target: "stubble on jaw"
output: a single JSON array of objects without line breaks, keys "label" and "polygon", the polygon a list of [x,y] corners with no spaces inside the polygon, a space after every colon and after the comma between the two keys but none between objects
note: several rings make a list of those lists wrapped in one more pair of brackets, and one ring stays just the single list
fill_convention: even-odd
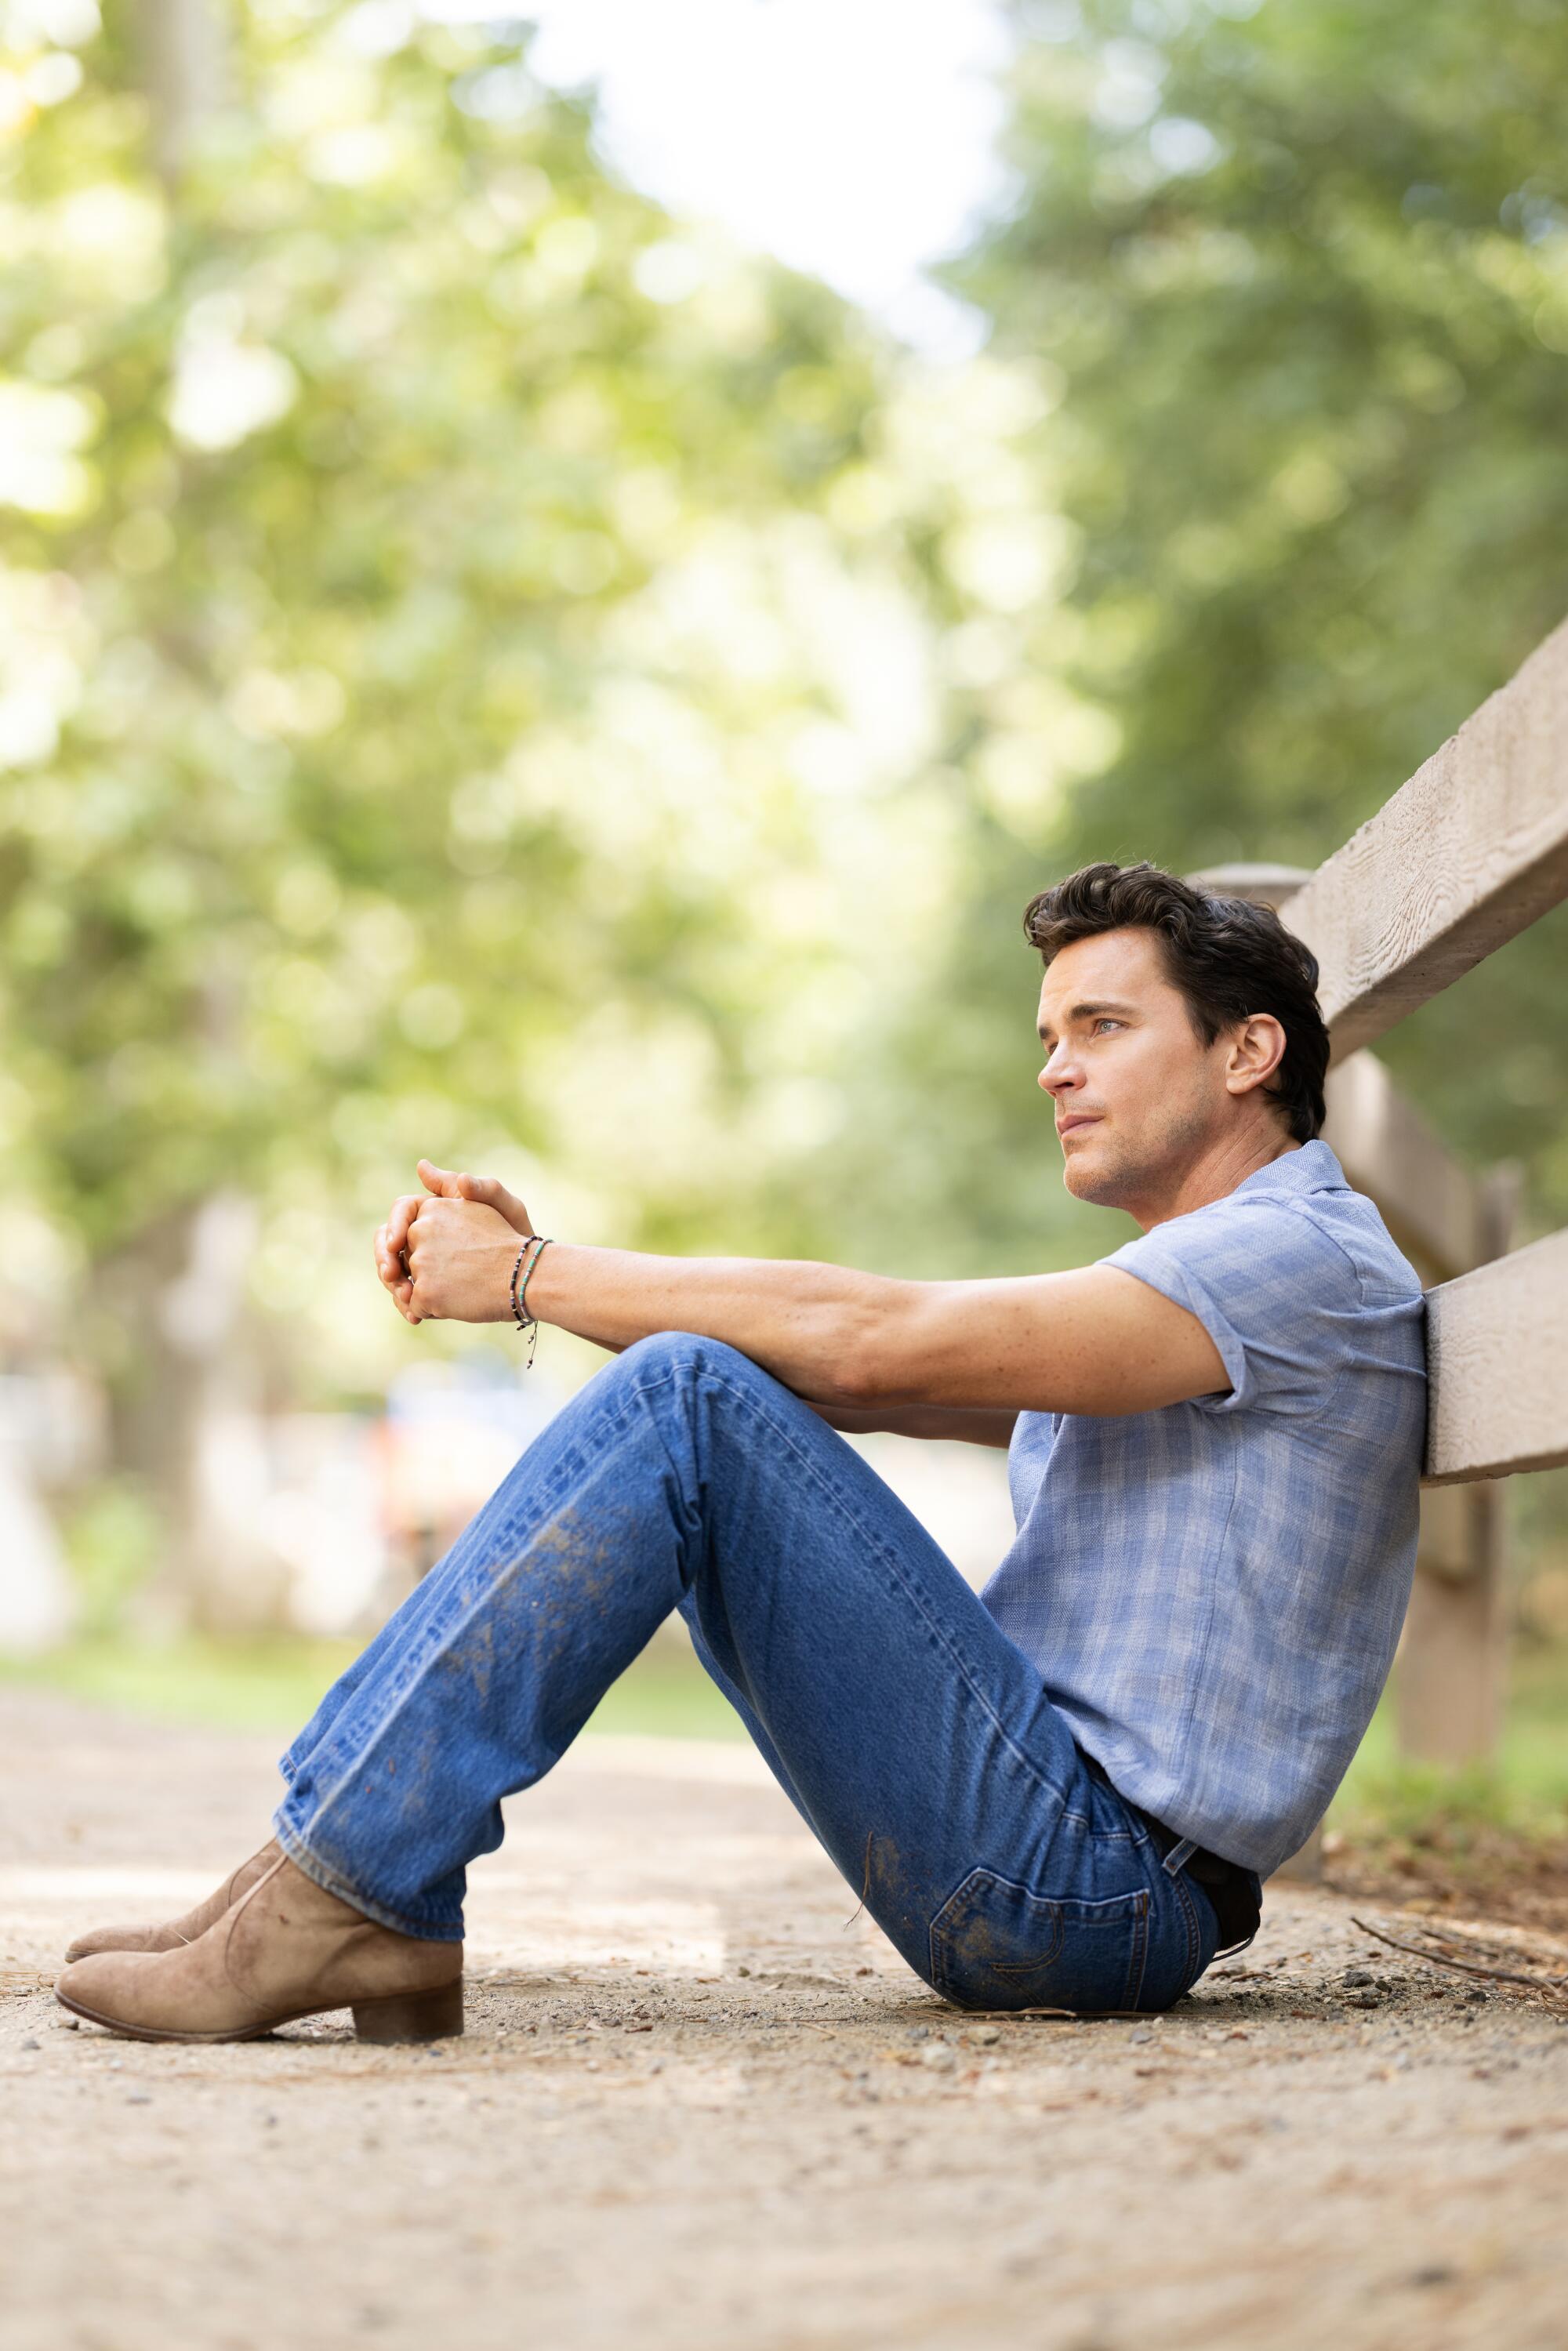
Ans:
[{"label": "stubble on jaw", "polygon": [[1157,1157],[1128,1161],[1123,1138],[1113,1133],[1105,1135],[1103,1121],[1093,1131],[1100,1135],[1092,1165],[1081,1169],[1086,1183],[1082,1187],[1070,1180],[1074,1156],[1063,1140],[1063,1183],[1071,1196],[1086,1204],[1117,1208],[1172,1187],[1160,1182],[1161,1170],[1179,1170],[1201,1146],[1208,1130],[1201,1115],[1188,1115],[1176,1120],[1160,1135],[1161,1149]]},{"label": "stubble on jaw", "polygon": [[1074,1161],[1082,1161],[1082,1153],[1075,1154],[1071,1145],[1071,1138],[1064,1137],[1061,1141],[1064,1186],[1071,1196],[1088,1205],[1114,1206],[1118,1204],[1118,1165],[1114,1149],[1107,1156],[1104,1141],[1099,1144],[1092,1171],[1086,1165],[1079,1166],[1082,1182],[1073,1182]]}]

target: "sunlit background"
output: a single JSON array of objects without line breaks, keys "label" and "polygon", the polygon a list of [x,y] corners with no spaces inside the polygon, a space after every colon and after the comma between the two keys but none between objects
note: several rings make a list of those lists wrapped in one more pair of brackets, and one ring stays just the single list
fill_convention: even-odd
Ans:
[{"label": "sunlit background", "polygon": [[[468,0],[0,0],[0,979],[5,999],[1,1645],[11,1670],[160,1708],[287,1717],[388,1611],[597,1356],[552,1332],[526,1378],[505,1332],[402,1326],[374,1280],[369,1239],[419,1155],[504,1175],[548,1232],[640,1246],[812,1255],[930,1276],[1081,1264],[1128,1237],[1125,1218],[1071,1202],[1039,1093],[1025,899],[1088,858],[1316,862],[1345,839],[1568,611],[1568,18],[1536,0],[1346,8],[1325,0],[556,0],[505,16]],[[1385,1040],[1390,1068],[1461,1159],[1522,1162],[1526,1238],[1568,1221],[1568,927],[1553,915]],[[1559,1477],[1515,1481],[1515,1776],[1534,1800],[1568,1793],[1568,1762],[1547,1738],[1568,1630],[1568,1513]],[[977,1581],[1008,1540],[1001,1457],[880,1440],[874,1457]],[[723,1727],[674,1651],[619,1701],[645,1719]]]}]

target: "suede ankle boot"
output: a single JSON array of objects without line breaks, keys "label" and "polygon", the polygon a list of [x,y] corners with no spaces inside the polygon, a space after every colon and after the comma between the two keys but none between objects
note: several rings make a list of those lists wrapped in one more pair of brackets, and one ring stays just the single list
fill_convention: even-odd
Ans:
[{"label": "suede ankle boot", "polygon": [[68,1964],[105,1950],[161,1952],[178,1949],[199,1938],[281,1855],[276,1840],[271,1840],[243,1864],[211,1895],[179,1919],[162,1923],[106,1928],[92,1930],[71,1942],[65,1954]]},{"label": "suede ankle boot", "polygon": [[58,2001],[76,2015],[137,2039],[222,2042],[259,2037],[284,2022],[329,2010],[350,2007],[359,2038],[377,2042],[421,2042],[461,2033],[463,2027],[462,1945],[410,1937],[382,1927],[318,1886],[281,1855],[209,1928],[189,1944],[166,1952],[100,1951],[68,1966],[56,1987]]}]

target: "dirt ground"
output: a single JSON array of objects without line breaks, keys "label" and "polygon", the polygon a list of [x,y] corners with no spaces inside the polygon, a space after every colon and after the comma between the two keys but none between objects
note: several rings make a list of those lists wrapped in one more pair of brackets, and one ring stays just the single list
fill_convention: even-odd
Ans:
[{"label": "dirt ground", "polygon": [[1138,2022],[974,2022],[936,2000],[881,1938],[747,1747],[667,1740],[584,1739],[548,1782],[512,1804],[507,1845],[473,1873],[467,2036],[421,2053],[360,2048],[340,2017],[230,2048],[152,2047],[68,2026],[47,1990],[61,1946],[87,1924],[186,1904],[259,1842],[274,1799],[273,1741],[149,1727],[15,1692],[0,1699],[0,2346],[16,2351],[334,2351],[342,2345],[465,2351],[1142,2351],[1142,2346],[1559,2351],[1568,2337],[1568,2022],[1525,1995],[1471,1990],[1371,1943],[1339,1894],[1274,1884],[1258,1943],[1168,2015]]}]

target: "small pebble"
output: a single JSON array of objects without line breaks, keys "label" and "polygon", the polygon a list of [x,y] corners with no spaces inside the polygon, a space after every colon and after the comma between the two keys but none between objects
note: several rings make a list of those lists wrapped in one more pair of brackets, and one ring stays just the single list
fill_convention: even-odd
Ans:
[{"label": "small pebble", "polygon": [[956,2061],[954,2052],[944,2043],[937,2043],[922,2052],[921,2062],[930,2070],[946,2072],[956,2069]]},{"label": "small pebble", "polygon": [[128,2095],[126,2103],[130,2105],[144,2105],[152,2103],[151,2094],[143,2093],[132,2093]]},{"label": "small pebble", "polygon": [[20,2045],[23,2051],[33,2052],[39,2050],[41,2046],[40,2043],[35,2038],[27,2038],[23,2041]]},{"label": "small pebble", "polygon": [[1371,1972],[1363,1968],[1349,1968],[1343,1972],[1342,1981],[1347,1989],[1364,1989],[1373,1986],[1375,1980]]},{"label": "small pebble", "polygon": [[1155,2038],[1151,2029],[1140,2027],[1133,2031],[1128,2037],[1131,2043],[1147,2043]]}]

